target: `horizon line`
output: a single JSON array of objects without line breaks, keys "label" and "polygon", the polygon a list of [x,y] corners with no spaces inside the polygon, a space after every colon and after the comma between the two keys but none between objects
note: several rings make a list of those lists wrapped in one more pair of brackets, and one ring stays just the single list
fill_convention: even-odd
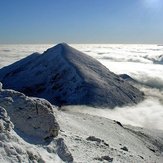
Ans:
[{"label": "horizon line", "polygon": [[89,44],[92,45],[100,45],[98,44],[105,45],[109,44],[116,45],[126,45],[124,44],[129,45],[158,45],[163,46],[163,43],[73,43],[61,42],[57,42],[59,43],[53,42],[55,43],[0,43],[0,45],[54,45],[55,44],[56,45],[62,43],[66,43],[72,45],[74,44],[79,45]]}]

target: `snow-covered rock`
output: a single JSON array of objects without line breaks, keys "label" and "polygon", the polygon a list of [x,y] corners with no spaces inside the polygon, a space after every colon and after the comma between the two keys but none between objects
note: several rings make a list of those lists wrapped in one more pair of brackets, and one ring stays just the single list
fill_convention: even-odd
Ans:
[{"label": "snow-covered rock", "polygon": [[56,137],[58,134],[59,126],[55,118],[52,106],[50,103],[43,99],[34,98],[30,98],[21,93],[12,90],[8,90],[2,89],[0,92],[0,106],[6,109],[7,112],[15,126],[15,130],[16,129],[23,134],[30,136],[37,137],[43,139],[50,137]]},{"label": "snow-covered rock", "polygon": [[22,92],[29,96],[32,96],[44,98],[56,105],[67,105],[76,104],[85,105],[114,107],[128,104],[132,104],[137,103],[143,99],[143,94],[136,88],[115,74],[110,71],[98,61],[91,57],[71,47],[64,43],[55,46],[49,49],[42,54],[35,53],[15,63],[4,68],[0,69],[0,80],[3,84],[5,88],[11,88],[18,91]]},{"label": "snow-covered rock", "polygon": [[6,110],[2,107],[0,105],[0,130],[1,132],[6,131],[10,131],[13,127],[13,125],[11,121],[10,120],[10,119],[7,114]]},{"label": "snow-covered rock", "polygon": [[[59,128],[59,126],[55,119],[53,109],[50,103],[42,99],[30,98],[21,93],[11,90],[6,90],[2,89],[0,92],[0,162],[7,163],[15,163],[19,162],[28,163],[43,163],[47,162],[51,163],[56,162],[64,163],[62,162],[73,163],[73,158],[66,145],[64,142],[63,138],[57,137]],[[39,141],[39,144],[37,145],[38,138],[46,138],[51,137],[46,141]],[[8,112],[11,117],[8,116]]]},{"label": "snow-covered rock", "polygon": [[[50,144],[46,145],[40,144],[39,145],[31,144],[23,140],[14,130],[14,126],[9,117],[5,109],[1,107],[0,108],[0,162],[3,163],[19,163],[17,162],[24,163],[44,163],[46,162],[51,163],[55,162],[57,163],[61,163],[65,162],[68,163],[72,163],[73,159],[73,158],[67,147],[62,139],[62,143],[57,143],[60,142],[61,138],[56,138],[51,141]],[[25,123],[24,126],[26,125]]]},{"label": "snow-covered rock", "polygon": [[25,144],[23,144],[19,138],[19,137],[13,130],[14,126],[7,114],[6,110],[4,108],[0,107],[0,162],[6,163],[15,162],[15,163],[18,162],[38,161],[43,162],[43,161],[40,155],[35,151],[36,152],[32,154],[35,155],[35,158],[29,158],[29,154],[32,153],[32,150],[26,150],[26,148]]}]

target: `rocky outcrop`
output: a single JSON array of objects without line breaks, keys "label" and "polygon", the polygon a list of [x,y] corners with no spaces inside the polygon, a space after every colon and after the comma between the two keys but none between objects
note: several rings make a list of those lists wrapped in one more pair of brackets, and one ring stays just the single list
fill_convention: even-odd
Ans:
[{"label": "rocky outcrop", "polygon": [[137,81],[133,79],[133,78],[126,74],[120,74],[119,77],[121,77],[123,79],[128,81],[137,82]]},{"label": "rocky outcrop", "polygon": [[[28,146],[24,143],[14,131],[14,126],[9,117],[5,109],[1,107],[0,108],[0,162],[11,162],[15,163],[20,162],[44,162],[44,161],[39,153],[36,148],[31,149],[31,147],[29,144]],[[35,156],[34,158],[30,157],[31,155]]]},{"label": "rocky outcrop", "polygon": [[56,105],[85,105],[105,107],[112,107],[138,103],[139,101],[143,100],[143,94],[136,88],[127,82],[117,75],[110,71],[104,66],[99,62],[93,58],[63,43],[49,49],[42,54],[35,53],[9,66],[0,69],[0,80],[3,84],[5,88],[13,89],[24,93],[29,96],[32,96],[44,98]]},{"label": "rocky outcrop", "polygon": [[[6,109],[7,112],[15,126],[15,130],[16,129],[26,135],[36,137],[43,139],[50,137],[56,137],[58,134],[59,126],[57,122],[56,121],[54,114],[53,109],[50,103],[43,99],[34,98],[30,98],[21,93],[11,90],[6,90],[2,89],[0,92],[0,106]],[[3,110],[4,115],[6,114]]]},{"label": "rocky outcrop", "polygon": [[[27,163],[35,163],[56,162],[60,162],[64,161],[68,163],[70,163],[74,160],[66,145],[65,144],[63,139],[59,138],[52,139],[51,143],[45,145],[39,144],[39,147],[36,145],[25,142],[14,130],[14,126],[9,117],[6,110],[2,107],[0,105],[0,162],[5,163],[16,163],[20,162]],[[29,124],[22,124],[24,127]],[[42,119],[42,123],[44,123],[44,119]],[[31,136],[30,139],[34,139]],[[52,149],[53,150],[48,150],[48,149]]]},{"label": "rocky outcrop", "polygon": [[[73,158],[62,138],[55,138],[58,134],[59,126],[55,119],[52,107],[50,103],[42,99],[30,98],[21,93],[11,90],[7,90],[1,89],[0,92],[0,162],[10,162],[14,163],[21,162],[27,163],[28,162],[34,163],[36,162],[40,163],[49,162],[61,162],[63,161],[69,163],[73,163]],[[38,146],[37,142],[39,138],[47,139],[44,141],[40,141]],[[27,136],[30,141],[26,140]],[[8,112],[11,117],[8,116]]]},{"label": "rocky outcrop", "polygon": [[64,142],[63,138],[58,138],[57,141],[57,150],[56,150],[58,155],[64,162],[71,163],[73,162],[73,158],[72,155],[68,149],[65,143]]}]

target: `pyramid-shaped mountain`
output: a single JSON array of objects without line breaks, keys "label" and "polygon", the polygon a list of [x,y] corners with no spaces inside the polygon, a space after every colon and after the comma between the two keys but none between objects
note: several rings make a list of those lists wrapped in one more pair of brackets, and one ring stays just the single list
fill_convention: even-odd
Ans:
[{"label": "pyramid-shaped mountain", "polygon": [[109,70],[99,62],[95,59],[75,49],[64,43],[55,46],[47,50],[43,54],[35,53],[21,60],[1,69],[0,70],[0,80],[3,84],[4,88],[17,90],[29,96],[32,96],[44,98],[56,105],[82,105],[110,107],[120,106],[128,104],[132,104],[137,103],[143,99],[143,93],[123,79]]}]

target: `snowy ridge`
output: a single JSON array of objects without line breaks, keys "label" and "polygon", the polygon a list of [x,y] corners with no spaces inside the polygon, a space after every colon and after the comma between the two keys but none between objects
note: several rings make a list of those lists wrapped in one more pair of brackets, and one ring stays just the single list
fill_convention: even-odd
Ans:
[{"label": "snowy ridge", "polygon": [[110,71],[104,66],[99,62],[93,58],[77,50],[64,43],[55,46],[49,49],[42,54],[36,53],[13,64],[4,68],[0,69],[0,80],[3,84],[5,88],[11,88],[18,91],[25,93],[26,95],[44,98],[56,105],[81,105],[100,106],[114,108],[112,107],[138,103],[143,99],[143,93],[125,81],[121,78]]}]

